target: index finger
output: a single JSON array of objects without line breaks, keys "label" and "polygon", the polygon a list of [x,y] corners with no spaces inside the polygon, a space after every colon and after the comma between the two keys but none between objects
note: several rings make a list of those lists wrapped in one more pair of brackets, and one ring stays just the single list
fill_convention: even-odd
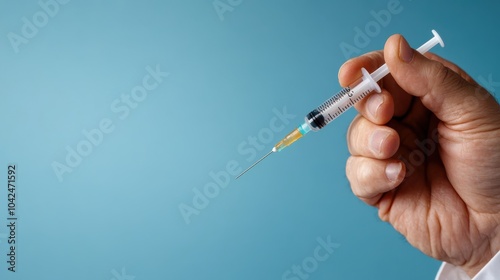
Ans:
[{"label": "index finger", "polygon": [[363,55],[349,60],[342,65],[339,70],[338,76],[339,82],[342,87],[345,87],[354,82],[361,77],[361,73],[360,69],[364,68],[370,73],[374,71],[379,67],[384,64],[383,51],[374,51]]},{"label": "index finger", "polygon": [[[390,74],[382,79],[379,83],[382,89],[382,93],[378,94],[374,93],[361,100],[354,106],[364,117],[373,122],[379,124],[385,124],[394,116],[398,116],[405,115],[411,104],[412,96],[403,91]],[[351,84],[361,77],[361,68],[364,68],[371,73],[385,63],[382,51],[374,51],[349,60],[340,67],[338,75],[340,84],[344,86]]]}]

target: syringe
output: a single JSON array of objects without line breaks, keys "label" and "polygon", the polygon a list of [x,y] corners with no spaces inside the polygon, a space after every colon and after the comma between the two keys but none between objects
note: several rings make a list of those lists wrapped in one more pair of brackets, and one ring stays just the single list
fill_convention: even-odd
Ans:
[{"label": "syringe", "polygon": [[[274,152],[278,152],[289,146],[309,132],[312,131],[318,131],[352,107],[356,103],[373,91],[380,93],[381,89],[377,82],[388,74],[389,70],[386,64],[384,64],[371,74],[364,68],[361,69],[362,77],[327,100],[318,107],[305,116],[305,122],[286,136],[273,147],[272,150],[265,155],[237,176],[236,179],[240,177],[249,170],[265,158]],[[434,30],[432,30],[434,37],[432,38],[417,49],[419,53],[424,54],[439,43],[444,48],[444,43],[439,34]]]}]

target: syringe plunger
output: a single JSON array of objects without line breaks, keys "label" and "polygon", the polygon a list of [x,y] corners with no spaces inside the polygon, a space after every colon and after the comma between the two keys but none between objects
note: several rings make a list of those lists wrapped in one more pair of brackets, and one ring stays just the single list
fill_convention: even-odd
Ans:
[{"label": "syringe plunger", "polygon": [[[280,151],[289,146],[302,137],[311,130],[317,131],[322,128],[335,119],[373,91],[381,92],[381,89],[377,82],[390,73],[386,63],[370,74],[365,68],[361,68],[362,77],[349,86],[342,89],[341,91],[330,98],[321,105],[306,115],[304,123],[291,132],[274,146],[272,150],[236,177],[238,178],[272,153]],[[429,40],[417,49],[422,55],[438,44],[444,47],[444,42],[436,31],[432,30],[434,37]]]}]

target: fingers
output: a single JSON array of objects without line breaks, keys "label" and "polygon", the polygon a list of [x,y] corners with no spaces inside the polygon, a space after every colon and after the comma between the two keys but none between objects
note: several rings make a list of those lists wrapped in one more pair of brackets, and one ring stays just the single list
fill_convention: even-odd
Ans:
[{"label": "fingers", "polygon": [[356,109],[366,118],[372,122],[378,124],[384,124],[388,122],[394,115],[394,103],[393,98],[387,90],[383,89],[381,93],[372,93],[365,98],[359,101],[356,105]]},{"label": "fingers", "polygon": [[[405,93],[400,93],[400,88],[390,76],[383,79],[382,93],[373,93],[355,104],[355,108],[364,116],[374,123],[381,124],[387,123],[394,115],[395,110],[394,103],[398,104],[396,116],[400,116],[405,114],[412,97]],[[360,69],[363,68],[370,72],[374,71],[384,63],[384,59],[381,51],[375,51],[352,59],[346,62],[339,70],[339,83],[344,87],[356,81],[361,75]]]},{"label": "fingers", "polygon": [[[436,109],[441,106],[434,98],[443,91],[447,91],[449,97],[455,89],[459,89],[466,94],[455,96],[455,100],[462,100],[462,104],[472,103],[476,104],[475,109],[481,108],[482,104],[489,103],[490,108],[495,103],[485,90],[478,92],[478,85],[466,72],[456,65],[432,53],[426,53],[424,57],[416,52],[417,60],[427,62],[425,63],[410,62],[416,64],[411,67],[401,67],[405,64],[401,60],[399,49],[401,39],[406,42],[400,35],[394,35],[386,43],[385,54],[381,51],[374,51],[347,61],[339,70],[339,81],[342,86],[347,86],[361,77],[360,69],[364,67],[371,73],[384,63],[385,56],[392,74],[384,78],[381,83],[381,87],[386,90],[382,97],[372,94],[355,105],[356,109],[365,117],[376,124],[384,124],[393,116],[398,117],[405,116],[412,104],[412,96],[405,91],[415,88],[421,89],[414,95],[421,97],[427,92],[424,104],[427,108],[432,109],[428,104],[433,105]],[[465,111],[473,111],[469,107],[462,105],[462,111],[454,111],[455,106],[451,105],[452,109],[448,109],[448,119],[462,118]],[[463,102],[464,95],[468,98],[469,102]],[[408,68],[414,68],[413,72],[408,72]],[[403,74],[400,69],[407,69]],[[441,87],[435,87],[436,84],[441,84]],[[434,91],[429,91],[432,85]],[[412,51],[409,56],[414,57]]]},{"label": "fingers", "polygon": [[[465,80],[462,76],[446,66],[442,63],[428,58],[411,49],[405,39],[400,35],[393,35],[387,41],[384,50],[384,57],[392,75],[400,87],[410,94],[419,97],[426,108],[430,110],[441,120],[448,125],[461,125],[473,122],[478,119],[488,119],[488,114],[493,110],[492,106],[496,105],[492,97],[481,93],[476,85]],[[473,102],[481,104],[475,108],[471,108],[470,103]],[[447,64],[451,67],[457,67]],[[458,67],[455,70],[459,72]],[[471,102],[465,102],[467,100]]]},{"label": "fingers", "polygon": [[400,140],[398,133],[393,129],[389,127],[376,125],[360,115],[354,119],[349,128],[347,135],[348,148],[351,154],[355,156],[361,156],[376,159],[387,159],[393,156],[399,148]]},{"label": "fingers", "polygon": [[398,186],[403,180],[405,176],[405,170],[404,165],[402,162],[395,160],[380,160],[363,157],[353,156],[348,159],[346,166],[346,174],[351,186],[353,193],[359,198],[368,204],[372,205],[376,205],[384,193],[392,190]]},{"label": "fingers", "polygon": [[404,178],[405,172],[403,163],[397,160],[390,159],[397,151],[399,147],[400,141],[398,133],[392,128],[375,124],[359,115],[352,121],[347,134],[348,149],[352,155],[349,159],[346,165],[346,173],[354,194],[367,203],[371,205],[376,205],[383,193],[391,190],[400,184]]},{"label": "fingers", "polygon": [[368,72],[372,72],[382,65],[384,62],[383,51],[375,51],[363,55],[359,57],[349,60],[340,67],[338,75],[339,82],[342,87],[347,86],[355,81],[362,76],[361,72],[361,68],[365,68]]}]

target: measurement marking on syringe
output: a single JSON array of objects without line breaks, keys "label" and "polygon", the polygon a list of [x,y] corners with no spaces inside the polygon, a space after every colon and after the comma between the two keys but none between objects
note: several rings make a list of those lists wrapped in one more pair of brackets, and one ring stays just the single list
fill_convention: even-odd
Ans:
[{"label": "measurement marking on syringe", "polygon": [[[293,143],[302,137],[307,133],[311,131],[317,131],[329,124],[334,119],[338,117],[364,98],[374,90],[380,92],[380,87],[377,83],[389,73],[389,69],[385,63],[371,74],[363,67],[361,70],[363,76],[351,85],[344,88],[339,92],[325,101],[324,103],[317,107],[307,115],[304,123],[290,133],[273,147],[273,149],[235,178],[238,178],[264,159],[272,153],[279,152]],[[422,54],[439,44],[444,47],[444,44],[438,33],[434,30],[432,30],[434,37],[416,50]],[[350,89],[352,85],[354,88]]]}]

